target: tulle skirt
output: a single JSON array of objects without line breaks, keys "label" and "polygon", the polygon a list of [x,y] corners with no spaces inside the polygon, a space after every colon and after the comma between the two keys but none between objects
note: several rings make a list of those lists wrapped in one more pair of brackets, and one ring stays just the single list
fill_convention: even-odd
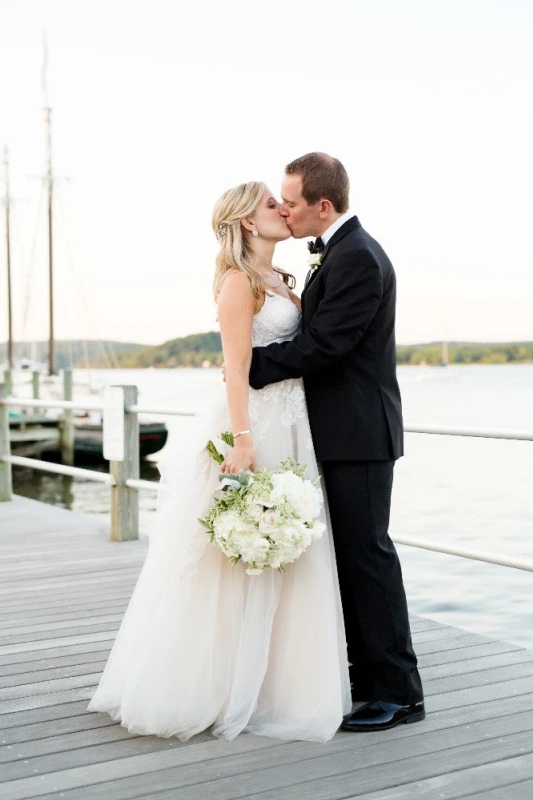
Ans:
[{"label": "tulle skirt", "polygon": [[[214,736],[232,739],[242,731],[284,739],[297,739],[324,742],[332,737],[351,707],[347,654],[333,544],[326,505],[322,518],[328,531],[282,574],[271,569],[248,577],[242,564],[233,565],[210,541],[198,518],[203,516],[218,485],[219,466],[206,454],[205,444],[219,433],[230,429],[224,386],[215,390],[211,408],[193,420],[187,436],[160,465],[161,477],[156,517],[146,560],[97,689],[88,709],[107,713],[133,733],[188,738],[212,726]],[[307,464],[307,477],[318,477],[301,380],[287,380],[258,391],[250,390],[250,412],[257,466],[272,469],[288,457]]]}]

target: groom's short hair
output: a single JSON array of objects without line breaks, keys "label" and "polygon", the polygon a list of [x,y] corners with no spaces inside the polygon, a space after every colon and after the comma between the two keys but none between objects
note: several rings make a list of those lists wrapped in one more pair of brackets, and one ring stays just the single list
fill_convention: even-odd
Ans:
[{"label": "groom's short hair", "polygon": [[343,213],[348,210],[349,202],[349,179],[345,168],[339,160],[325,153],[319,152],[312,152],[298,158],[288,164],[285,169],[287,175],[297,174],[301,176],[302,182],[302,194],[308,205],[314,205],[322,198],[329,199],[338,213]]}]

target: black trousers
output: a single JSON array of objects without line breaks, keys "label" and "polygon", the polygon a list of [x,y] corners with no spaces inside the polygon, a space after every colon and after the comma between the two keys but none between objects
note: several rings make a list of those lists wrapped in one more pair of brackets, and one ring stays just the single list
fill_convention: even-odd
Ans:
[{"label": "black trousers", "polygon": [[400,563],[395,547],[388,534],[394,461],[324,461],[322,466],[327,494],[335,547],[347,641],[353,700],[379,699],[402,704],[416,703],[423,699],[422,685],[412,644],[406,599]]}]

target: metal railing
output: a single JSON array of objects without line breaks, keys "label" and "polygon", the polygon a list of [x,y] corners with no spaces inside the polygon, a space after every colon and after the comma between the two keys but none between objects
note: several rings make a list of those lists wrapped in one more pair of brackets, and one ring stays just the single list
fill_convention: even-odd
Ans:
[{"label": "metal railing", "polygon": [[[139,432],[138,413],[190,417],[198,414],[200,410],[191,408],[147,407],[137,404],[137,386],[124,386],[124,461],[110,461],[109,474],[62,464],[55,464],[37,459],[15,456],[10,453],[10,445],[8,407],[38,408],[58,408],[70,413],[75,409],[104,411],[104,402],[63,400],[25,399],[8,396],[5,384],[0,384],[0,501],[12,499],[11,466],[18,465],[48,472],[72,476],[107,484],[111,489],[111,539],[117,541],[137,539],[139,534],[138,519],[138,490],[158,491],[158,483],[139,479],[139,459],[138,452]],[[444,543],[397,535],[392,535],[393,541],[398,544],[487,563],[533,572],[533,562],[525,559],[507,557],[499,554],[452,546]],[[423,424],[406,423],[404,429],[406,433],[506,440],[533,441],[533,430],[442,426]]]}]

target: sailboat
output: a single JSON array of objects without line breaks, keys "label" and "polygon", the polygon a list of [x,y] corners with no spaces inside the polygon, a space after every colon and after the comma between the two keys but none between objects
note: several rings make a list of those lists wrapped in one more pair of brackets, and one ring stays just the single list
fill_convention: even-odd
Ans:
[{"label": "sailboat", "polygon": [[[49,327],[48,340],[48,382],[57,389],[61,389],[56,360],[56,346],[54,332],[54,279],[53,210],[54,177],[52,167],[51,124],[51,109],[48,103],[47,82],[48,57],[46,39],[44,39],[42,78],[44,105],[43,111],[45,132],[46,158],[46,171],[44,176],[47,198],[47,231]],[[12,413],[10,421],[11,432],[31,426],[34,430],[34,438],[29,431],[23,438],[28,456],[33,445],[36,453],[49,455],[55,458],[60,452],[58,437],[51,436],[41,429],[55,427],[59,424],[58,418]],[[78,460],[103,460],[103,421],[96,422],[89,417],[75,417],[74,453]],[[12,302],[10,212],[9,161],[7,145],[4,149],[7,268],[8,324],[8,369],[14,369],[14,352]],[[163,422],[139,420],[139,451],[142,459],[163,449],[168,437],[167,425]],[[29,369],[33,364],[28,360],[20,365],[21,369]],[[91,391],[91,387],[89,383],[82,387],[88,395]],[[13,435],[13,445],[19,437]]]}]

